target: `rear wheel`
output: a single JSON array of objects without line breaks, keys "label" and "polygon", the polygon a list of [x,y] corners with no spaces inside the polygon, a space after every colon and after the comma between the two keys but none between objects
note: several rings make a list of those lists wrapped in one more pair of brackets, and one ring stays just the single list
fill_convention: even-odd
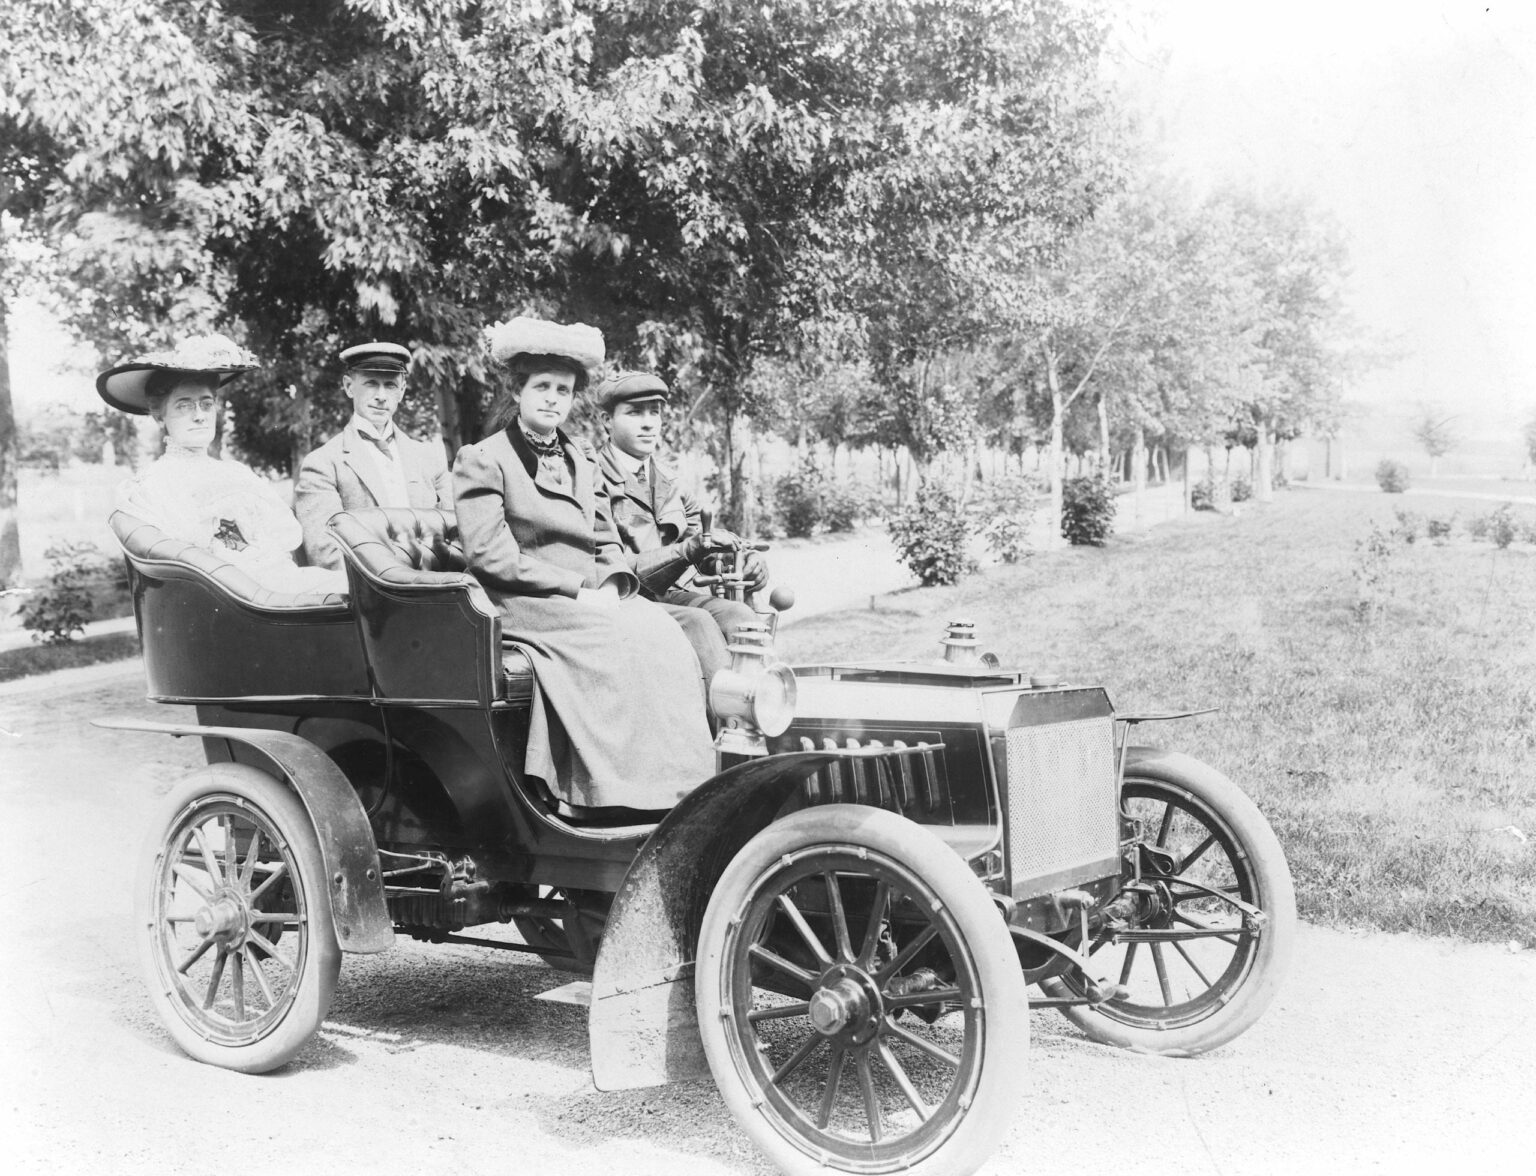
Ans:
[{"label": "rear wheel", "polygon": [[177,1045],[198,1060],[243,1072],[264,1072],[285,1064],[309,1040],[327,1013],[341,962],[315,829],[297,796],[273,777],[246,765],[216,764],[182,782],[167,799],[153,826],[135,896],[142,962],[153,1002]]},{"label": "rear wheel", "polygon": [[[1183,754],[1146,748],[1128,750],[1121,808],[1142,828],[1143,908],[1127,942],[1106,942],[1092,947],[1092,957],[1104,976],[1129,990],[1127,996],[1095,1006],[1068,1006],[1060,1011],[1094,1040],[1141,1051],[1174,1056],[1195,1055],[1228,1042],[1254,1023],[1272,1000],[1285,973],[1294,943],[1296,922],[1293,886],[1282,850],[1269,825],[1252,801],[1221,773]],[[1047,996],[1082,997],[1083,977],[1071,973],[1040,982]],[[1259,926],[1222,896],[1230,896],[1264,913]],[[1136,942],[1136,932],[1150,933]]]},{"label": "rear wheel", "polygon": [[755,1142],[786,1172],[964,1174],[984,1163],[1007,1128],[1026,1064],[1028,1010],[1021,973],[1004,922],[987,892],[956,854],[928,831],[894,814],[861,806],[831,805],[800,811],[765,828],[735,857],[715,887],[701,929],[695,985],[703,1046],[724,1100]]}]

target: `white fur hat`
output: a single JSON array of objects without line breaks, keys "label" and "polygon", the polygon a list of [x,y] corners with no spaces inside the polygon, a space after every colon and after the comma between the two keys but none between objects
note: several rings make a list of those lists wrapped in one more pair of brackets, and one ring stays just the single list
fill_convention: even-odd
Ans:
[{"label": "white fur hat", "polygon": [[564,325],[533,318],[520,316],[486,327],[484,334],[492,360],[506,362],[521,354],[555,356],[571,360],[585,372],[590,373],[602,363],[606,354],[602,332],[584,323]]}]

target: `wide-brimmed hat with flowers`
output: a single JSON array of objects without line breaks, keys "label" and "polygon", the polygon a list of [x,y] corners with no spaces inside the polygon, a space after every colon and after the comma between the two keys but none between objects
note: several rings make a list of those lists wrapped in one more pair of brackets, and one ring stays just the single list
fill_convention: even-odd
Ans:
[{"label": "wide-brimmed hat with flowers", "polygon": [[499,363],[512,364],[519,356],[550,357],[566,360],[578,369],[581,377],[579,384],[584,387],[592,372],[603,363],[605,355],[605,345],[601,331],[584,323],[566,325],[529,317],[520,316],[487,327],[484,332],[485,342],[491,358]]},{"label": "wide-brimmed hat with flowers", "polygon": [[97,376],[96,389],[106,403],[124,412],[143,415],[149,412],[145,394],[150,377],[157,372],[214,375],[222,385],[259,366],[254,356],[223,334],[189,336],[171,350],[150,353],[137,360],[108,369]]}]

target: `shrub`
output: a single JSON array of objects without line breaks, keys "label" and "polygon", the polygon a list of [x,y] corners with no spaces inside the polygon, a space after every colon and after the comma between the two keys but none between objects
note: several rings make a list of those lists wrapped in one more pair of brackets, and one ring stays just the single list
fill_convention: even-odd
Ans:
[{"label": "shrub", "polygon": [[1383,458],[1374,472],[1380,488],[1387,493],[1403,493],[1409,488],[1411,480],[1409,471],[1405,465],[1391,459]]},{"label": "shrub", "polygon": [[1429,516],[1426,522],[1426,534],[1432,541],[1443,541],[1449,538],[1453,532],[1456,516],[1454,512],[1446,516]]},{"label": "shrub", "polygon": [[1505,549],[1511,545],[1517,536],[1517,526],[1511,504],[1505,503],[1492,513],[1489,520],[1489,536],[1498,548]]},{"label": "shrub", "polygon": [[896,513],[890,520],[891,535],[901,558],[924,586],[953,584],[973,567],[967,553],[968,529],[954,494],[941,483],[925,481],[919,487],[909,505]]},{"label": "shrub", "polygon": [[1067,479],[1063,487],[1062,533],[1072,545],[1102,545],[1112,533],[1116,505],[1108,479],[1098,476]]},{"label": "shrub", "polygon": [[1239,503],[1250,500],[1252,496],[1252,485],[1250,479],[1240,475],[1232,480],[1230,490],[1232,503]]},{"label": "shrub", "polygon": [[66,542],[53,544],[44,553],[51,570],[45,586],[32,596],[20,613],[23,627],[33,632],[33,640],[53,645],[71,643],[86,623],[108,613],[110,604],[125,597],[127,592],[126,572],[120,560],[107,558],[93,543],[86,541]]},{"label": "shrub", "polygon": [[823,496],[822,519],[828,531],[836,533],[851,531],[869,510],[872,495],[863,487],[855,482],[831,482],[826,485]]},{"label": "shrub", "polygon": [[1398,507],[1393,510],[1398,523],[1392,533],[1408,544],[1414,543],[1423,529],[1423,519],[1417,514]]},{"label": "shrub", "polygon": [[810,538],[822,520],[824,511],[825,478],[812,462],[804,461],[792,471],[779,477],[774,484],[777,518],[786,536],[796,538]]},{"label": "shrub", "polygon": [[1536,544],[1536,518],[1529,518],[1520,523],[1521,539],[1527,543]]},{"label": "shrub", "polygon": [[1191,505],[1194,510],[1224,511],[1236,500],[1233,486],[1224,480],[1208,477],[1191,487]]},{"label": "shrub", "polygon": [[972,500],[970,510],[979,534],[984,538],[992,555],[1002,563],[1016,563],[1030,555],[1028,540],[1029,527],[1040,498],[1040,491],[1036,482],[1028,477],[1009,476],[986,483]]},{"label": "shrub", "polygon": [[1491,527],[1492,515],[1473,515],[1468,521],[1468,532],[1471,538],[1481,541],[1489,538]]},{"label": "shrub", "polygon": [[1394,594],[1396,586],[1392,577],[1393,558],[1401,548],[1402,542],[1399,531],[1386,529],[1374,520],[1366,537],[1355,543],[1355,562],[1352,571],[1356,586],[1356,596],[1352,610],[1357,620],[1368,623],[1381,611],[1388,598]]}]

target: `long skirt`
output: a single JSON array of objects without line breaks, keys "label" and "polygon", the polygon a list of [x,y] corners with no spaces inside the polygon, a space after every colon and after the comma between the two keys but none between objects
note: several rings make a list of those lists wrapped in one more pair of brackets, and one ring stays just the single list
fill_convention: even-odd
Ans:
[{"label": "long skirt", "polygon": [[715,764],[699,664],[681,629],[661,607],[638,598],[625,599],[615,610],[592,607],[566,597],[505,597],[501,602],[503,634],[526,653],[534,669],[535,684],[525,768],[569,804],[590,807],[618,806],[653,810],[669,808],[713,774]]}]

